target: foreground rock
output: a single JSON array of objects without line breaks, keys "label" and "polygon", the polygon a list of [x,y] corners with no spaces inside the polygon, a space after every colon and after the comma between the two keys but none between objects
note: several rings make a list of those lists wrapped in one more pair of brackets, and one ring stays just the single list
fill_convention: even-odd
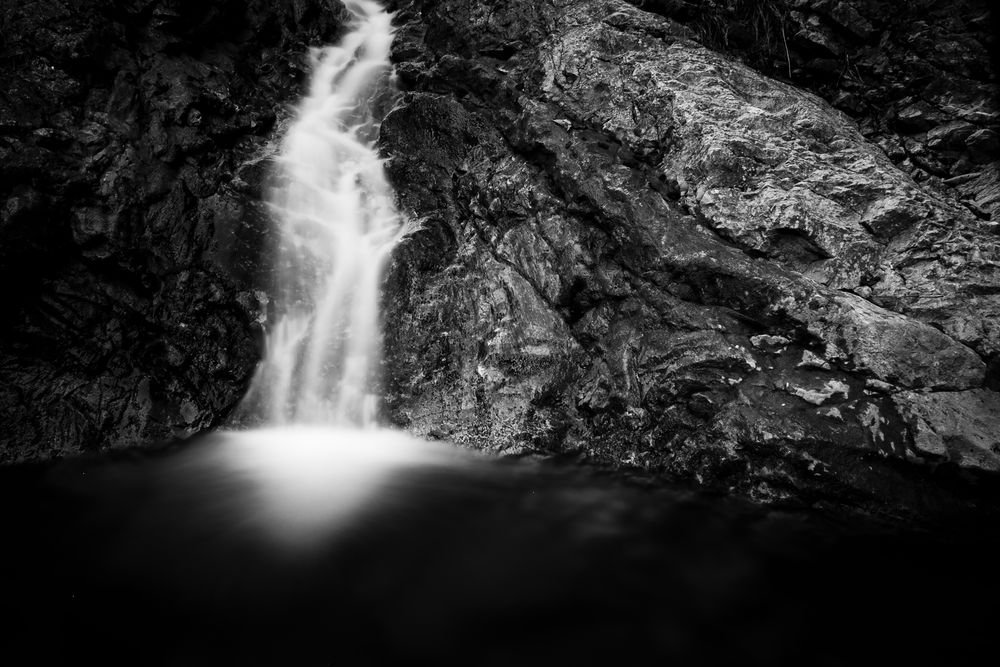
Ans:
[{"label": "foreground rock", "polygon": [[[919,512],[945,497],[935,485],[919,482],[941,461],[979,470],[1000,470],[1000,441],[991,429],[996,417],[1000,249],[994,224],[914,181],[860,133],[855,123],[822,100],[699,46],[686,28],[617,0],[464,3],[428,0],[399,4],[402,29],[395,50],[406,95],[383,125],[383,143],[402,202],[424,225],[397,257],[389,285],[388,371],[391,415],[414,432],[500,451],[582,452],[601,460],[663,470],[765,499],[834,500]],[[953,408],[960,405],[971,419],[956,419]]]},{"label": "foreground rock", "polygon": [[99,447],[120,447],[187,435],[217,423],[240,397],[257,359],[260,303],[251,286],[265,283],[254,271],[267,220],[259,201],[268,143],[289,102],[300,92],[307,46],[335,38],[341,16],[321,2],[145,1],[111,3],[89,0],[82,2],[6,3],[0,12],[3,28],[0,62],[5,88],[0,108],[0,275],[8,289],[0,330],[0,462],[20,461]]}]

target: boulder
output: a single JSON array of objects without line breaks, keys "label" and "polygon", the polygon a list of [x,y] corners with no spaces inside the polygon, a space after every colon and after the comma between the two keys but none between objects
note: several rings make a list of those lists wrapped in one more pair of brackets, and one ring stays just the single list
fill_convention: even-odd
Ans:
[{"label": "boulder", "polygon": [[[418,434],[502,452],[565,453],[672,474],[770,501],[835,499],[905,513],[920,504],[917,480],[942,459],[933,447],[913,444],[944,417],[944,410],[916,412],[910,396],[992,396],[990,362],[998,350],[998,239],[991,225],[948,197],[917,183],[861,132],[856,122],[809,92],[770,78],[697,42],[685,25],[614,0],[565,0],[547,6],[529,2],[466,3],[427,0],[400,4],[408,22],[396,52],[406,92],[382,127],[382,145],[404,209],[422,222],[422,229],[397,251],[387,284],[387,408],[392,420]],[[951,459],[970,469],[995,470],[994,458],[970,455]]]}]

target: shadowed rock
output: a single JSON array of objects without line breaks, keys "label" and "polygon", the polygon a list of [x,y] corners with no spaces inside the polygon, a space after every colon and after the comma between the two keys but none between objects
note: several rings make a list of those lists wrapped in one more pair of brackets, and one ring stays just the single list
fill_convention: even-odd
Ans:
[{"label": "shadowed rock", "polygon": [[9,288],[0,331],[0,462],[31,460],[83,449],[126,447],[191,434],[219,422],[243,392],[257,359],[263,303],[254,288],[267,285],[256,266],[269,224],[260,197],[274,127],[288,115],[283,106],[300,93],[307,46],[332,40],[339,28],[339,13],[321,2],[116,2],[8,2],[1,10],[0,70],[6,83],[0,109],[0,275]]}]

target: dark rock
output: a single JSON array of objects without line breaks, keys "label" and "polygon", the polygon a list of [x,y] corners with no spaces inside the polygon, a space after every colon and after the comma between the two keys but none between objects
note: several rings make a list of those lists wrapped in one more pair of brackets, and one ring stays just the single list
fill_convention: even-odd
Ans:
[{"label": "dark rock", "polygon": [[930,129],[927,133],[927,147],[933,150],[953,149],[960,149],[966,146],[967,141],[976,130],[975,126],[965,121],[953,121]]},{"label": "dark rock", "polygon": [[[984,360],[1000,350],[997,236],[992,227],[946,196],[918,186],[860,132],[855,122],[814,96],[773,80],[693,42],[690,29],[617,1],[569,0],[548,5],[526,2],[482,3],[475,11],[450,0],[402,3],[425,29],[422,48],[409,44],[410,90],[383,125],[382,140],[403,207],[427,223],[397,253],[388,282],[387,401],[392,420],[414,432],[496,451],[577,452],[599,460],[676,474],[769,501],[835,499],[895,513],[918,511],[908,462],[939,462],[943,448],[927,434],[938,428],[954,443],[947,458],[971,469],[999,469],[986,423],[954,421],[947,407],[968,397],[969,415],[992,410]],[[496,42],[519,45],[505,54],[501,73],[492,62]],[[940,149],[956,150],[958,139],[944,132]],[[918,146],[937,160],[942,153],[924,138]]]},{"label": "dark rock", "polygon": [[979,163],[991,162],[997,160],[1000,155],[1000,135],[995,131],[991,129],[980,129],[969,134],[965,140],[966,145],[974,162]]},{"label": "dark rock", "polygon": [[925,102],[915,102],[904,107],[896,113],[896,118],[899,125],[904,131],[917,132],[926,132],[947,118],[933,107]]},{"label": "dark rock", "polygon": [[306,47],[334,40],[343,16],[322,2],[142,1],[112,3],[86,0],[78,2],[6,3],[0,11],[0,66],[5,84],[0,113],[0,276],[12,289],[0,330],[0,462],[22,461],[88,449],[132,446],[191,434],[219,422],[242,394],[258,356],[258,301],[241,297],[262,282],[256,260],[264,242],[258,204],[264,178],[256,167],[265,163],[276,112],[298,95]]}]

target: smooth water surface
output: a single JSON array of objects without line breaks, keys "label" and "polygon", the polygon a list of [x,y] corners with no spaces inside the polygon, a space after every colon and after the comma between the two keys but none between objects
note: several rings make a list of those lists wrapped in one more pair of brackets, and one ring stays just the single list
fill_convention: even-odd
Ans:
[{"label": "smooth water surface", "polygon": [[351,431],[312,429],[256,431],[250,440],[218,434],[154,455],[72,460],[48,467],[0,470],[0,502],[3,639],[0,656],[26,656],[8,664],[189,666],[432,665],[787,665],[920,664],[932,657],[953,665],[992,645],[994,615],[988,612],[999,594],[996,542],[985,533],[943,538],[811,513],[771,511],[732,499],[550,464],[490,460],[443,445],[408,442],[395,432],[351,442]]}]

